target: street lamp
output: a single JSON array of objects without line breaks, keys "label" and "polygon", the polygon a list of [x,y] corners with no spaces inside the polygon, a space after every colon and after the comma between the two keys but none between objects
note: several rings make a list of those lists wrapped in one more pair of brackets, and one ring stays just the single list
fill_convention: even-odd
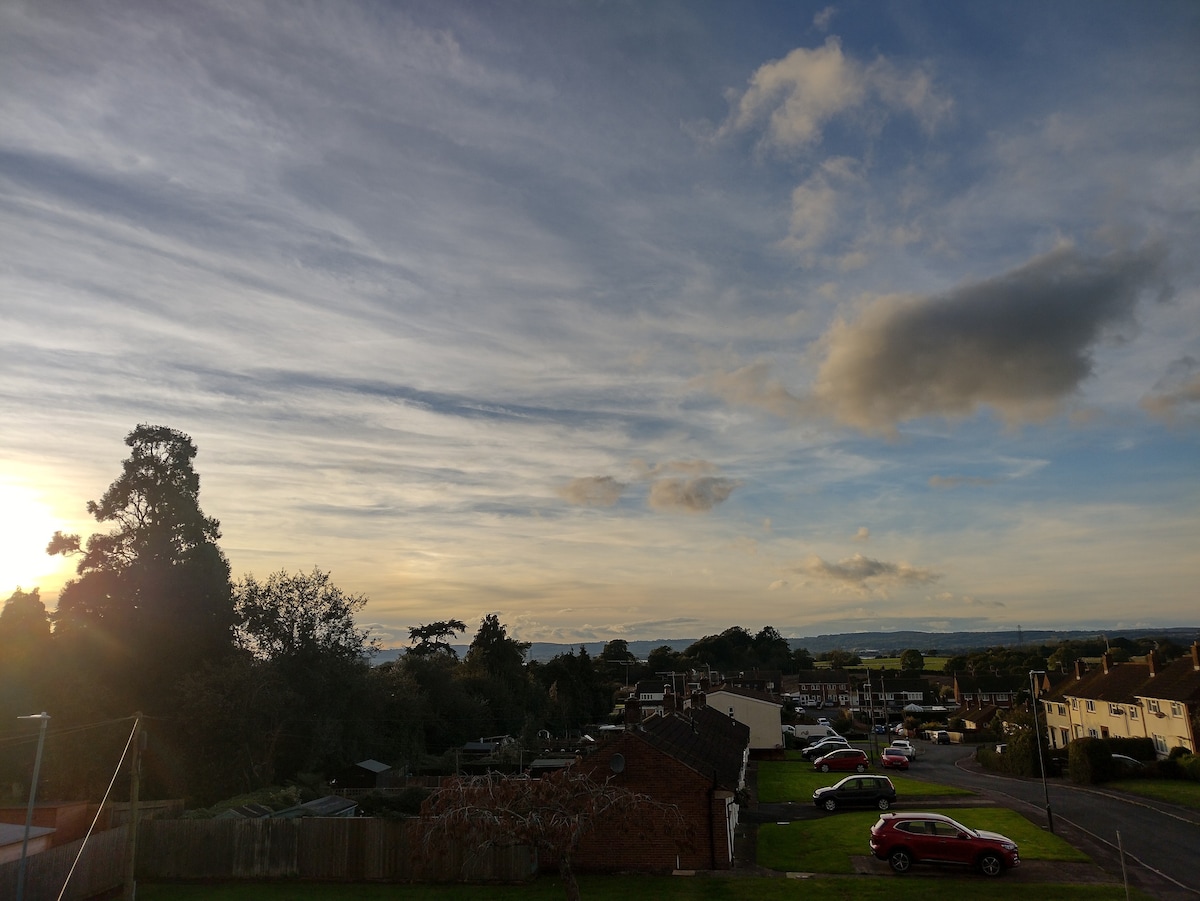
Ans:
[{"label": "street lamp", "polygon": [[1042,738],[1038,721],[1038,701],[1034,678],[1035,675],[1045,676],[1047,672],[1031,670],[1029,674],[1031,694],[1031,703],[1033,710],[1035,725],[1034,736],[1038,751],[1039,763],[1043,785],[1048,829],[1053,835],[1054,829],[1051,805],[1048,788],[1046,765],[1045,766]]},{"label": "street lamp", "polygon": [[18,719],[31,720],[36,719],[41,721],[39,736],[30,790],[17,880],[16,901],[23,901],[26,869],[27,850],[32,824],[33,813],[47,725],[50,717],[46,712],[36,715],[19,716]]}]

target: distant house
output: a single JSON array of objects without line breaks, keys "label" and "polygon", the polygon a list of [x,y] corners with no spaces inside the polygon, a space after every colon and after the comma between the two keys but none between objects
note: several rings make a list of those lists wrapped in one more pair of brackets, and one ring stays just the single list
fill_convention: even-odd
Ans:
[{"label": "distant house", "polygon": [[372,789],[390,787],[395,784],[396,774],[392,766],[373,759],[369,759],[359,762],[338,772],[331,783],[339,790],[362,789]]},{"label": "distant house", "polygon": [[1197,743],[1192,720],[1200,706],[1200,643],[1194,642],[1189,655],[1164,666],[1153,651],[1142,662],[1114,663],[1109,655],[1103,655],[1097,668],[1089,670],[1082,661],[1076,661],[1074,677],[1060,682],[1039,700],[1044,712],[1048,738],[1052,747],[1064,747],[1072,740],[1084,737],[1145,737],[1151,739],[1159,756],[1166,756],[1172,747],[1183,747],[1195,754]]},{"label": "distant house", "polygon": [[782,704],[765,692],[727,686],[722,686],[709,692],[704,699],[707,706],[747,726],[750,730],[749,741],[750,752],[752,757],[782,756],[783,743],[782,732]]},{"label": "distant house", "polygon": [[979,709],[993,706],[1009,709],[1014,706],[1018,694],[1026,688],[1026,677],[1018,676],[981,675],[976,676],[965,673],[955,673],[953,682],[954,698],[959,706]]},{"label": "distant house", "polygon": [[664,717],[651,717],[602,746],[577,765],[592,771],[595,778],[610,778],[613,783],[675,806],[689,827],[689,834],[640,836],[624,822],[601,823],[584,840],[574,858],[578,870],[668,872],[677,869],[731,869],[734,858],[734,835],[739,816],[739,793],[745,786],[750,734],[750,728],[707,705]]},{"label": "distant house", "polygon": [[852,703],[852,687],[850,678],[846,670],[827,669],[801,671],[796,677],[788,677],[785,681],[789,688],[795,678],[795,689],[790,693],[798,704],[805,707],[844,706]]}]

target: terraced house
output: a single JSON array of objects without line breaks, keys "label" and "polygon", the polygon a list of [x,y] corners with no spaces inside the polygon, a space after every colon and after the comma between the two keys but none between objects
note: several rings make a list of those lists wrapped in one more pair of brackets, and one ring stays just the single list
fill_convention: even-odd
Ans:
[{"label": "terraced house", "polygon": [[1147,737],[1152,739],[1159,756],[1164,757],[1175,747],[1183,747],[1194,753],[1196,749],[1196,721],[1200,706],[1200,643],[1194,642],[1189,655],[1167,664],[1160,663],[1154,651],[1147,655],[1144,662],[1114,663],[1106,653],[1098,667],[1088,671],[1081,661],[1077,662],[1074,676],[1059,684],[1039,700],[1044,711],[1050,746],[1063,749],[1072,740],[1084,737]]}]

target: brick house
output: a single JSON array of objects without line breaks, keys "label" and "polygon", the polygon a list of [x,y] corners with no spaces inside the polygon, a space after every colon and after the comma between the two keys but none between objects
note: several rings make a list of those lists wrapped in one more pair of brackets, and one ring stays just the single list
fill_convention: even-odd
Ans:
[{"label": "brick house", "polygon": [[800,671],[796,676],[789,676],[784,680],[786,688],[790,689],[794,679],[795,688],[790,692],[798,704],[805,707],[846,706],[852,702],[852,687],[850,678],[846,670],[826,669]]},{"label": "brick house", "polygon": [[734,857],[734,832],[738,823],[740,790],[744,789],[751,729],[708,706],[692,708],[685,714],[651,717],[598,748],[577,766],[589,768],[596,778],[610,778],[614,784],[676,806],[688,827],[689,835],[641,835],[623,822],[600,823],[583,841],[574,858],[578,871],[624,871],[669,872],[676,869],[717,870],[731,869]]},{"label": "brick house", "polygon": [[989,675],[975,676],[968,674],[955,674],[953,682],[954,697],[959,707],[984,708],[990,706],[1008,709],[1015,705],[1017,695],[1026,688],[1024,677]]}]

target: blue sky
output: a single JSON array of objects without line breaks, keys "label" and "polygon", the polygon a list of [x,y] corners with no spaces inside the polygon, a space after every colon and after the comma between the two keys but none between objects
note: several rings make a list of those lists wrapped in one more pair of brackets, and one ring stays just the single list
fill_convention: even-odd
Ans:
[{"label": "blue sky", "polygon": [[90,532],[84,507],[118,474],[125,434],[141,421],[180,428],[197,442],[203,510],[219,519],[235,576],[323,568],[344,588],[370,597],[365,617],[386,643],[405,643],[409,625],[497,612],[518,638],[549,641],[702,636],[736,624],[794,635],[878,629],[1123,628],[1196,623],[1200,521],[1200,8],[1193,3],[935,3],[186,2],[0,5],[0,441],[0,578],[53,599],[71,570],[39,553],[54,529]]}]

